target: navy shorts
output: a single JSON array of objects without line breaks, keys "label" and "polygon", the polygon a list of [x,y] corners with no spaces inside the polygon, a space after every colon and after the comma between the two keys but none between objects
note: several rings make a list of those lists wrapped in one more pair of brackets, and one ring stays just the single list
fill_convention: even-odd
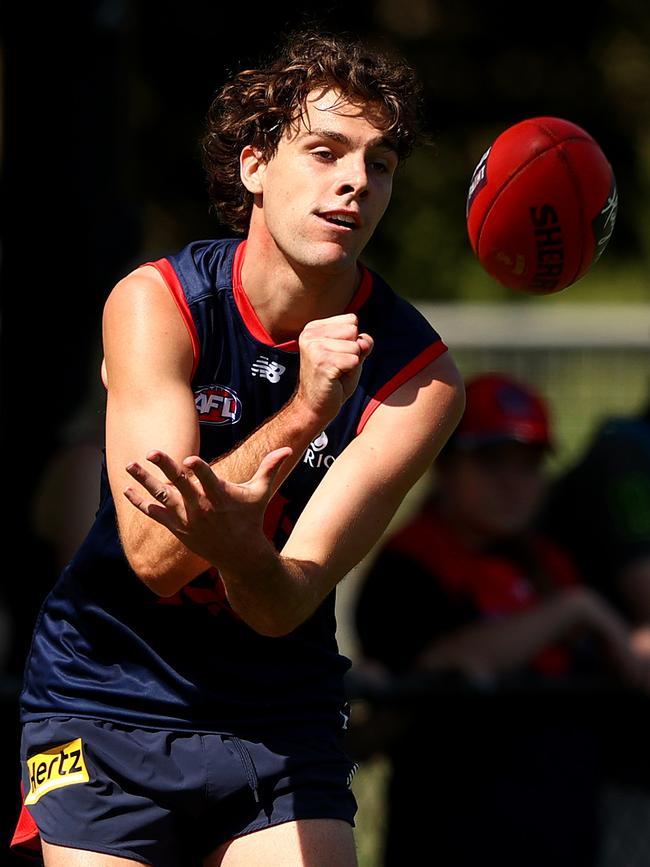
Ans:
[{"label": "navy shorts", "polygon": [[314,818],[341,819],[353,825],[357,806],[350,785],[356,766],[342,748],[340,734],[334,731],[283,739],[245,740],[226,734],[202,734],[140,729],[103,721],[72,718],[54,718],[25,724],[23,729],[21,757],[25,804],[37,826],[41,839],[50,843],[134,859],[156,867],[191,867],[220,845],[236,837],[291,820]]}]

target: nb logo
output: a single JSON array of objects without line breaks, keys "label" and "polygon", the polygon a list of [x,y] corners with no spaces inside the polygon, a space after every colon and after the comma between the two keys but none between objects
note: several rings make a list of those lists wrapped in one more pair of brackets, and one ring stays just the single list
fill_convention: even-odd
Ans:
[{"label": "nb logo", "polygon": [[287,368],[275,361],[271,361],[265,356],[261,356],[251,365],[251,372],[253,376],[258,376],[262,379],[266,379],[270,382],[275,383],[279,382],[282,375]]}]

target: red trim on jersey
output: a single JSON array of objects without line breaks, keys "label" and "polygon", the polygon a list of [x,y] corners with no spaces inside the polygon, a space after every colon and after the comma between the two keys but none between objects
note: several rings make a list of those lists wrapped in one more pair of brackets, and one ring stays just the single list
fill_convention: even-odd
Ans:
[{"label": "red trim on jersey", "polygon": [[439,339],[426,348],[399,371],[395,376],[382,386],[373,398],[368,402],[359,422],[356,433],[360,434],[371,415],[394,391],[422,370],[429,364],[445,352],[449,348]]},{"label": "red trim on jersey", "polygon": [[[241,316],[250,333],[256,340],[275,348],[290,352],[297,352],[299,348],[297,340],[292,340],[279,344],[275,343],[260,321],[242,285],[241,272],[247,240],[243,240],[237,247],[233,261],[232,283],[234,300]],[[364,266],[360,266],[361,270],[361,281],[344,313],[356,313],[368,299],[372,290],[372,275]]]},{"label": "red trim on jersey", "polygon": [[356,313],[363,306],[370,296],[372,289],[372,276],[369,270],[364,265],[359,265],[361,272],[361,279],[358,287],[353,297],[344,312],[347,313]]},{"label": "red trim on jersey", "polygon": [[164,257],[158,260],[144,263],[142,265],[150,265],[156,268],[162,276],[174,299],[188,330],[191,341],[193,354],[193,363],[190,380],[194,378],[200,358],[200,341],[192,315],[181,283],[170,261]]}]

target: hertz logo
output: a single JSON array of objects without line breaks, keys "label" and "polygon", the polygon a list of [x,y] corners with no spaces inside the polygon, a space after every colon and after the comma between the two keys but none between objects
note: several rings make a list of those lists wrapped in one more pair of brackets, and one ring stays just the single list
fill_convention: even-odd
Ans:
[{"label": "hertz logo", "polygon": [[30,782],[30,789],[25,798],[25,805],[36,804],[42,796],[48,792],[61,787],[77,783],[88,782],[89,778],[83,755],[83,748],[82,739],[78,739],[33,756],[27,759],[27,763]]}]

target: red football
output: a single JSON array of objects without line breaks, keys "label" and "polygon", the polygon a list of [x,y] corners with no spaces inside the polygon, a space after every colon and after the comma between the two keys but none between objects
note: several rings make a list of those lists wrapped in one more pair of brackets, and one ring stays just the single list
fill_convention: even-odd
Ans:
[{"label": "red football", "polygon": [[480,160],[472,176],[467,202],[467,226],[472,247],[483,267],[502,284],[510,288],[540,294],[555,293],[576,282],[601,255],[613,231],[618,199],[612,168],[596,141],[583,129],[567,120],[551,117],[539,117],[521,121],[501,133]]}]

